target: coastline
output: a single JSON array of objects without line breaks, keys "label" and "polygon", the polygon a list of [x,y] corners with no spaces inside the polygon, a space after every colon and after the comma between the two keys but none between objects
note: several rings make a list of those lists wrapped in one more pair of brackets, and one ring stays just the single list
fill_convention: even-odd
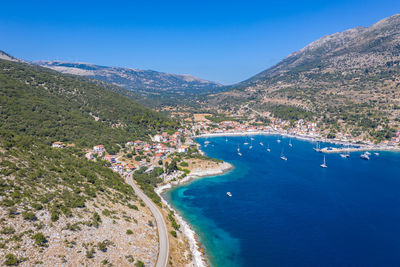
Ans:
[{"label": "coastline", "polygon": [[161,202],[169,209],[173,211],[178,222],[181,226],[181,230],[183,235],[188,239],[189,245],[193,258],[190,266],[197,267],[204,267],[209,266],[208,261],[204,253],[204,249],[202,249],[202,245],[199,241],[196,233],[191,227],[175,209],[167,202],[163,196],[164,192],[178,186],[186,184],[196,179],[206,177],[222,175],[235,167],[227,162],[223,162],[219,167],[215,169],[206,170],[196,170],[192,172],[187,176],[181,180],[177,181],[170,182],[164,185],[159,186],[154,190],[159,196],[161,198]]},{"label": "coastline", "polygon": [[[209,266],[207,258],[201,244],[198,239],[197,235],[191,227],[173,207],[166,201],[162,195],[166,191],[175,187],[189,183],[195,179],[199,178],[222,175],[235,167],[231,163],[223,162],[219,168],[210,170],[205,169],[192,171],[188,176],[178,181],[169,182],[156,188],[155,191],[160,197],[163,204],[168,207],[168,209],[173,210],[178,222],[181,226],[182,232],[188,240],[193,259],[192,258],[191,266],[196,267],[204,267]],[[300,135],[277,131],[254,131],[252,132],[239,132],[217,133],[210,133],[193,136],[193,138],[215,137],[236,136],[262,135],[266,136],[273,135],[279,135],[292,138],[314,142],[324,142],[333,144],[354,146],[344,149],[335,149],[331,150],[326,148],[318,150],[319,152],[326,153],[340,153],[346,151],[350,152],[365,151],[369,150],[374,151],[394,151],[400,152],[400,148],[387,146],[360,144],[348,141],[333,139],[322,138],[318,136]],[[205,155],[203,151],[199,149],[201,154]]]},{"label": "coastline", "polygon": [[393,146],[375,145],[360,143],[355,143],[350,140],[343,140],[323,138],[318,136],[305,135],[291,134],[286,132],[276,131],[253,131],[249,132],[245,131],[239,132],[215,133],[210,133],[193,136],[193,138],[215,137],[234,136],[243,136],[262,135],[266,136],[273,135],[279,135],[292,138],[314,142],[323,142],[335,144],[339,145],[343,145],[354,146],[343,149],[337,149],[331,150],[326,148],[324,149],[320,149],[319,152],[326,153],[335,153],[348,152],[367,151],[369,150],[374,151],[387,151],[400,152],[400,147]]}]

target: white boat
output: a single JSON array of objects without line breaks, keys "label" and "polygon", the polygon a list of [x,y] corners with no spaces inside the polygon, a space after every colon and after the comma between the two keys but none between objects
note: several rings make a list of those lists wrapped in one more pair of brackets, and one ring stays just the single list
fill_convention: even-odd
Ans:
[{"label": "white boat", "polygon": [[365,154],[369,156],[371,155],[371,153],[367,151],[363,154]]},{"label": "white boat", "polygon": [[261,146],[265,146],[264,145],[261,141],[260,144]]},{"label": "white boat", "polygon": [[370,159],[368,155],[365,153],[361,155],[360,154],[360,158],[365,160],[369,160]]},{"label": "white boat", "polygon": [[225,141],[228,142],[228,139],[226,137]]},{"label": "white boat", "polygon": [[319,165],[323,168],[327,168],[325,157],[325,156],[324,154],[324,159],[322,164]]},{"label": "white boat", "polygon": [[251,137],[250,140],[254,140],[255,139]]},{"label": "white boat", "polygon": [[374,155],[378,156],[381,155],[377,152],[375,152]]},{"label": "white boat", "polygon": [[268,142],[267,152],[270,152],[271,150],[269,146],[269,144]]},{"label": "white boat", "polygon": [[252,149],[253,148],[252,141],[254,139],[251,139],[251,143],[249,149]]},{"label": "white boat", "polygon": [[227,192],[227,194],[226,192],[227,196],[232,197],[232,196],[231,192]]},{"label": "white boat", "polygon": [[320,145],[318,141],[317,140],[316,147],[313,149],[317,152],[320,151]]},{"label": "white boat", "polygon": [[289,145],[291,148],[293,146],[291,142],[291,138],[290,140]]},{"label": "white boat", "polygon": [[237,151],[240,152],[240,148],[238,143]]},{"label": "white boat", "polygon": [[277,142],[280,143],[281,141],[282,140],[278,139]]},{"label": "white boat", "polygon": [[350,156],[350,155],[346,153],[343,153],[339,155],[343,158],[349,158]]},{"label": "white boat", "polygon": [[237,153],[239,154],[237,155],[242,156],[242,153],[240,152]]},{"label": "white boat", "polygon": [[210,141],[205,141],[204,143],[205,145],[210,144]]},{"label": "white boat", "polygon": [[283,148],[282,151],[280,159],[285,160],[283,161],[287,161],[287,157],[285,157],[283,153]]}]

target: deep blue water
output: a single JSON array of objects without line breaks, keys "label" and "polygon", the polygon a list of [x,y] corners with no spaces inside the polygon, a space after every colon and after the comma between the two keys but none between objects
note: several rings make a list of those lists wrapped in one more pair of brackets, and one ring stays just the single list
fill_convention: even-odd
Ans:
[{"label": "deep blue water", "polygon": [[[225,175],[200,179],[167,192],[166,196],[171,203],[192,226],[200,238],[212,266],[400,266],[400,154],[392,152],[380,152],[379,156],[371,155],[371,160],[365,161],[359,158],[360,153],[351,153],[350,159],[343,159],[337,154],[326,154],[328,168],[324,169],[319,166],[323,159],[323,155],[312,150],[315,144],[307,141],[292,139],[293,147],[289,148],[289,138],[283,138],[280,144],[276,142],[278,136],[254,136],[253,149],[243,145],[246,137],[228,137],[228,143],[223,137],[197,139],[208,156],[225,160],[233,164],[236,168]],[[288,162],[279,159],[283,147]],[[236,150],[239,143],[244,156],[238,157]],[[212,142],[204,148],[204,140]],[[233,194],[230,199],[226,194],[227,190]],[[271,152],[265,151],[269,142]],[[259,145],[260,140],[265,146]]]}]

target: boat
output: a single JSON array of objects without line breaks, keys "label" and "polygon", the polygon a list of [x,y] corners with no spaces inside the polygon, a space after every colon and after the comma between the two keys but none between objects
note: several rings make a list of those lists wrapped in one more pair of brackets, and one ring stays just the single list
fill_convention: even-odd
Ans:
[{"label": "boat", "polygon": [[252,141],[254,139],[251,139],[251,143],[249,149],[252,149],[253,148]]},{"label": "boat", "polygon": [[343,158],[348,158],[351,156],[347,153],[343,153],[339,155]]},{"label": "boat", "polygon": [[206,145],[211,143],[209,142],[211,141],[205,141],[204,144],[206,144]]},{"label": "boat", "polygon": [[282,151],[280,159],[285,160],[283,161],[287,161],[287,157],[285,157],[283,153],[283,148]]},{"label": "boat", "polygon": [[269,146],[269,144],[268,142],[267,152],[270,152],[271,150]]},{"label": "boat", "polygon": [[246,135],[244,145],[248,145],[249,144],[247,140],[247,136]]},{"label": "boat", "polygon": [[258,143],[262,146],[264,146],[264,144],[262,142]]},{"label": "boat", "polygon": [[237,153],[239,154],[237,155],[242,156],[242,153],[240,152]]},{"label": "boat", "polygon": [[238,143],[238,146],[237,151],[240,152],[240,148]]},{"label": "boat", "polygon": [[371,153],[367,151],[363,154],[365,154],[369,156],[371,155]]},{"label": "boat", "polygon": [[232,197],[232,196],[231,192],[227,192],[227,194],[226,192],[227,196]]},{"label": "boat", "polygon": [[316,146],[313,148],[316,152],[319,151],[319,143],[317,140]]},{"label": "boat", "polygon": [[282,141],[279,139],[278,138],[277,143],[280,143]]},{"label": "boat", "polygon": [[290,140],[289,145],[291,148],[293,146],[291,142],[291,138]]},{"label": "boat", "polygon": [[369,160],[370,159],[368,155],[365,153],[361,155],[360,154],[360,158],[365,160]]},{"label": "boat", "polygon": [[325,156],[324,154],[324,159],[322,164],[319,165],[323,168],[327,168],[325,157]]},{"label": "boat", "polygon": [[380,154],[377,152],[374,153],[375,156],[379,156]]},{"label": "boat", "polygon": [[254,140],[255,139],[251,137],[250,140]]},{"label": "boat", "polygon": [[228,142],[228,139],[226,137],[225,142]]}]

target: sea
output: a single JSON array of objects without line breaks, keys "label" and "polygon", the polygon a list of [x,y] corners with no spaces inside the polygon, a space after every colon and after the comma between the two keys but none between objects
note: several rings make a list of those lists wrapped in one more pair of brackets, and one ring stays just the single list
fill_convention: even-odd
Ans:
[{"label": "sea", "polygon": [[[360,159],[361,152],[351,153],[349,158],[341,158],[339,154],[325,154],[327,168],[321,168],[324,154],[314,151],[315,142],[275,135],[265,136],[255,136],[215,137],[197,139],[207,156],[227,161],[233,165],[234,169],[223,175],[198,179],[167,191],[164,196],[191,226],[198,236],[211,266],[231,267],[240,266],[400,266],[400,153],[383,151],[376,155],[371,151],[370,160]],[[336,146],[328,143],[321,143],[319,147]],[[287,156],[287,161],[280,159],[281,155]],[[238,146],[243,156],[238,156]],[[231,192],[232,196],[228,197],[227,192]]]}]

